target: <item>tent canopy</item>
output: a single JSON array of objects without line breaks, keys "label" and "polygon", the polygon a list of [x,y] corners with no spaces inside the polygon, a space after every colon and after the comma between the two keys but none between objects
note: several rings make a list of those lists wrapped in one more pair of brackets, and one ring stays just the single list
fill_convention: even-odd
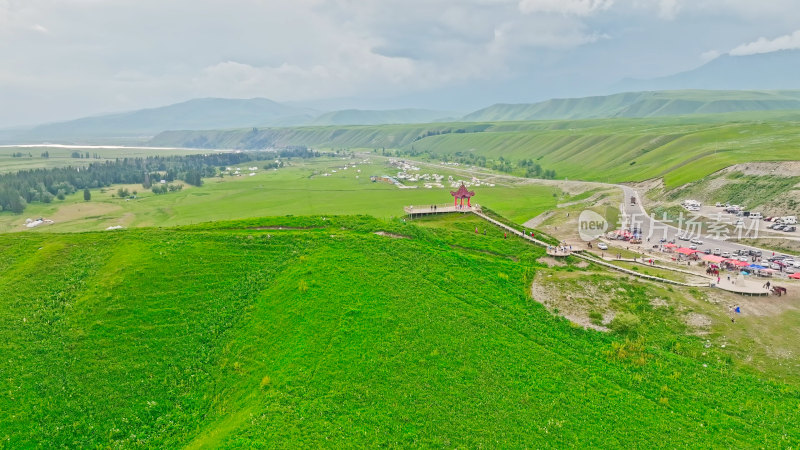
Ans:
[{"label": "tent canopy", "polygon": [[706,261],[717,263],[724,261],[726,259],[719,256],[713,255],[703,255],[702,258]]},{"label": "tent canopy", "polygon": [[678,248],[675,250],[678,254],[679,253],[687,255],[691,255],[699,252],[697,251],[699,250],[693,250],[688,248],[680,247],[682,248]]},{"label": "tent canopy", "polygon": [[800,273],[796,273],[788,276],[790,277],[788,278],[796,279],[800,279]]},{"label": "tent canopy", "polygon": [[726,263],[740,267],[744,267],[750,265],[746,262],[732,259],[726,259],[725,261]]},{"label": "tent canopy", "polygon": [[759,270],[767,269],[767,267],[760,265],[754,264],[752,264],[747,267],[749,268]]}]

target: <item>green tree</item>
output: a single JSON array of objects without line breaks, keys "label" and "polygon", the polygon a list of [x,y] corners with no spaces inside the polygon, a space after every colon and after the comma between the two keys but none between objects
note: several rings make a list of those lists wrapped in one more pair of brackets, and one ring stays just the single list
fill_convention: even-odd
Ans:
[{"label": "green tree", "polygon": [[84,188],[83,196],[85,201],[90,201],[91,199],[91,193],[89,189],[87,187],[85,190]]}]

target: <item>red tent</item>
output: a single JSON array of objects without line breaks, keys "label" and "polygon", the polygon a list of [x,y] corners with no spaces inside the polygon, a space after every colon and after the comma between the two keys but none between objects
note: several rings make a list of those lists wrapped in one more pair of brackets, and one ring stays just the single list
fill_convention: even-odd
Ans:
[{"label": "red tent", "polygon": [[732,259],[728,259],[724,261],[726,262],[726,263],[740,267],[750,266],[748,262],[746,262]]},{"label": "red tent", "polygon": [[679,253],[687,255],[691,255],[699,252],[697,251],[699,250],[694,250],[687,248],[685,248],[681,247],[683,248],[678,248],[675,250],[678,254]]},{"label": "red tent", "polygon": [[796,279],[800,279],[800,273],[796,273],[788,276],[790,277],[788,278]]},{"label": "red tent", "polygon": [[669,243],[665,245],[665,248],[674,248],[678,246],[675,244]]},{"label": "red tent", "polygon": [[702,259],[715,263],[718,263],[723,261],[726,259],[719,256],[713,255],[704,255],[703,254]]}]

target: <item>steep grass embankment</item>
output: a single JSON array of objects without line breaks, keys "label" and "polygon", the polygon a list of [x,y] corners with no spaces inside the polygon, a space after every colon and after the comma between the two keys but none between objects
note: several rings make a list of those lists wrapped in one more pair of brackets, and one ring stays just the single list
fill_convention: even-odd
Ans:
[{"label": "steep grass embankment", "polygon": [[[283,217],[211,224],[167,230],[142,229],[108,233],[0,235],[0,303],[4,312],[0,340],[3,357],[0,363],[0,436],[9,447],[48,446],[332,446],[632,446],[783,447],[797,444],[798,387],[771,382],[740,370],[697,338],[676,336],[649,342],[582,330],[554,316],[529,298],[529,286],[540,250],[497,232],[475,235],[472,223],[445,229],[356,217],[314,218]],[[657,326],[661,317],[642,296],[633,307]],[[375,234],[377,230],[411,237],[398,240]],[[279,225],[296,229],[267,229]]]}]

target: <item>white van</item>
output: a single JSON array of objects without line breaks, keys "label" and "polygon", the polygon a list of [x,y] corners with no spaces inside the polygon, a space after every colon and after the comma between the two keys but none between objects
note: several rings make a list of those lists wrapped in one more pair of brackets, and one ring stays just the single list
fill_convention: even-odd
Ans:
[{"label": "white van", "polygon": [[759,212],[755,212],[757,213],[751,213],[749,217],[754,220],[759,220],[763,218],[762,214]]},{"label": "white van", "polygon": [[781,218],[781,223],[784,224],[793,225],[797,224],[797,220],[796,216],[787,216]]}]

